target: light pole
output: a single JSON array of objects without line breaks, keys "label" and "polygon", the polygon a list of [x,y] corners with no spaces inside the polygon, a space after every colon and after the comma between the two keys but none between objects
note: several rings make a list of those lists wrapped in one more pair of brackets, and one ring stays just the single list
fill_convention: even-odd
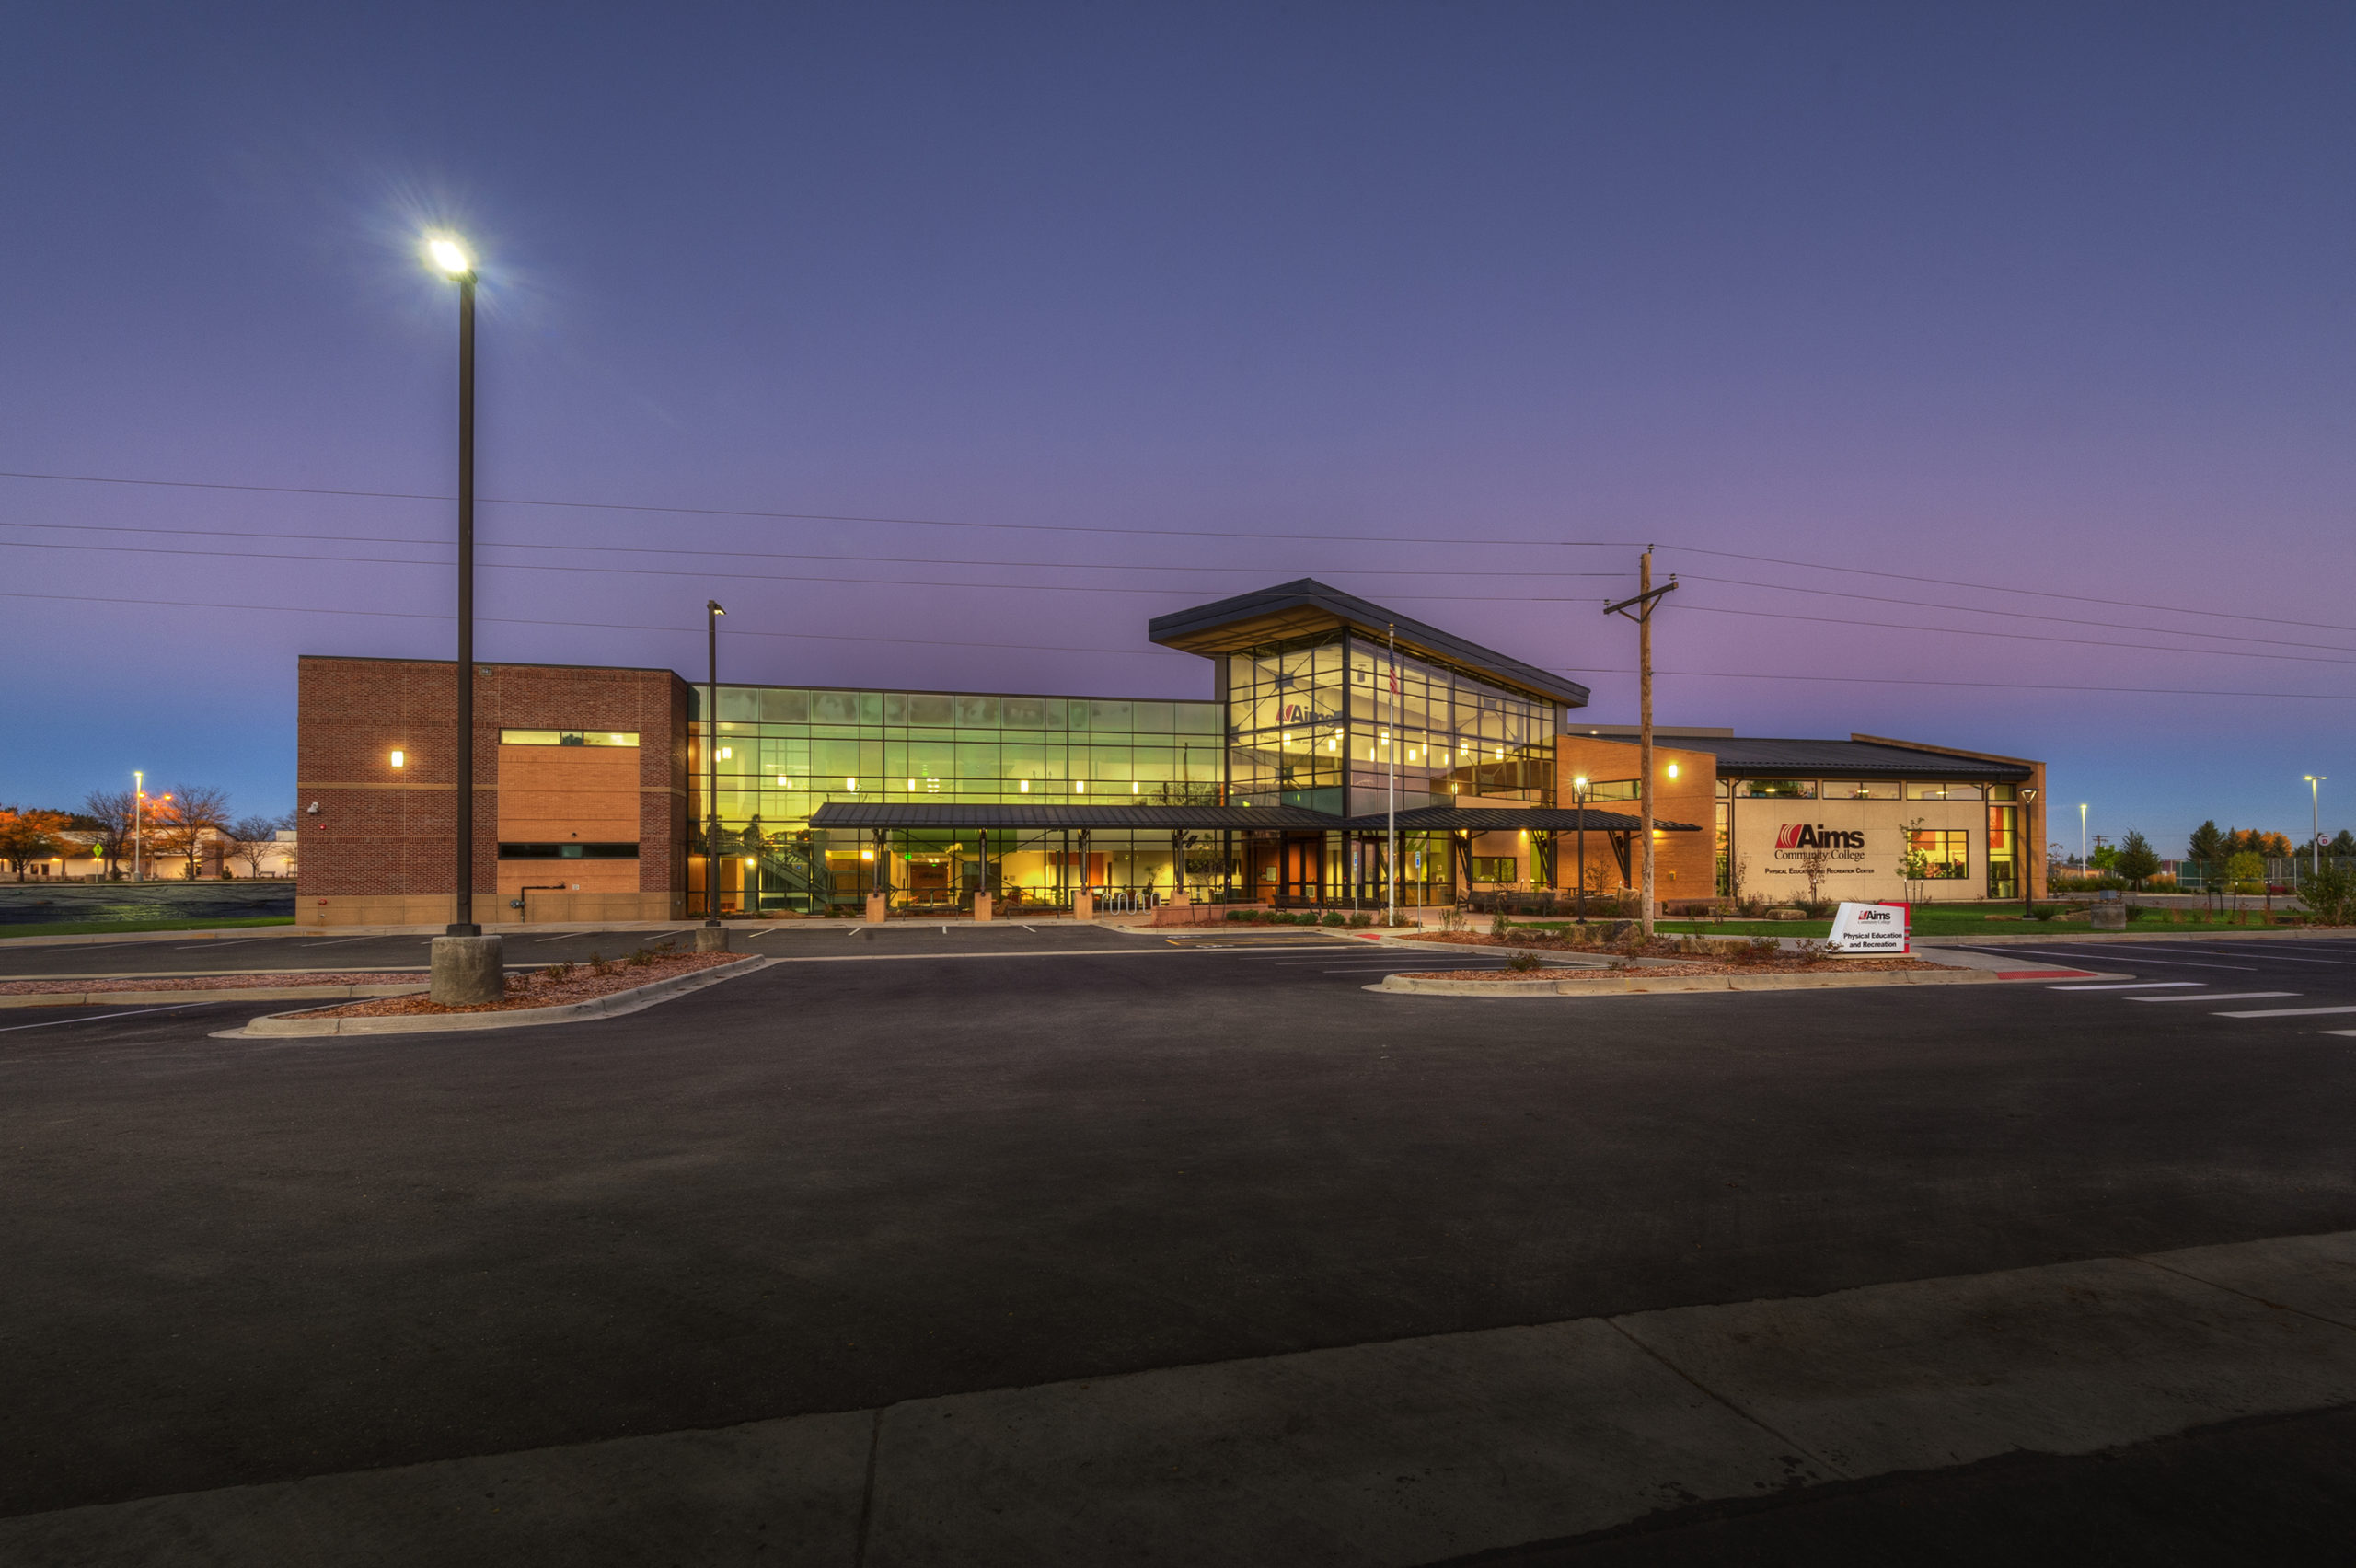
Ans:
[{"label": "light pole", "polygon": [[445,934],[454,937],[479,937],[481,928],[473,920],[473,700],[472,657],[475,380],[475,296],[477,274],[466,250],[454,237],[439,236],[429,238],[427,248],[433,264],[458,285],[459,324],[456,808],[456,897],[453,918]]},{"label": "light pole", "polygon": [[453,919],[432,945],[430,1000],[442,1006],[472,1006],[495,1000],[504,994],[503,944],[499,937],[485,937],[474,917],[474,790],[473,537],[475,443],[475,266],[464,246],[452,236],[429,236],[424,248],[430,265],[459,286],[459,338],[457,536],[455,789],[455,886]]},{"label": "light pole", "polygon": [[708,664],[704,758],[707,766],[708,810],[706,824],[706,878],[707,928],[721,928],[718,880],[720,824],[717,810],[717,763],[719,759],[716,690],[716,621],[727,612],[714,601],[707,600]]},{"label": "light pole", "polygon": [[2081,843],[2080,873],[2083,878],[2091,869],[2087,855],[2086,837],[2086,814],[2088,808],[2087,803],[2082,801],[2079,808],[2081,813]]},{"label": "light pole", "polygon": [[1587,795],[1588,781],[1583,775],[1574,778],[1575,801],[1577,809],[1576,830],[1576,875],[1577,882],[1576,919],[1584,925],[1584,891],[1585,870],[1584,836]]},{"label": "light pole", "polygon": [[2320,832],[2319,803],[2319,786],[2328,776],[2302,776],[2311,785],[2311,808],[2314,817],[2313,836],[2311,844],[2311,873],[2320,877],[2320,854],[2323,842]]},{"label": "light pole", "polygon": [[134,769],[134,883],[144,879],[144,771]]}]

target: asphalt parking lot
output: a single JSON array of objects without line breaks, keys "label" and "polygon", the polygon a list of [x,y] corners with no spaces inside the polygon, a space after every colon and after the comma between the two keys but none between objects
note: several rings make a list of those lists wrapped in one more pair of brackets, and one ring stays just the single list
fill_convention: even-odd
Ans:
[{"label": "asphalt parking lot", "polygon": [[[1383,971],[1436,964],[1305,932],[1196,942],[1013,923],[999,928],[807,927],[739,941],[786,962],[631,1017],[499,1034],[283,1042],[214,1039],[267,1004],[0,1018],[0,1134],[10,1194],[0,1225],[12,1287],[0,1295],[0,1514],[872,1405],[918,1397],[1473,1329],[1761,1297],[2356,1226],[2356,1173],[2345,1114],[2355,1067],[2356,943],[2056,944],[2033,955],[2129,975],[2084,985],[1502,1001],[1369,994]],[[6,951],[9,974],[225,968],[237,942]],[[422,962],[423,939],[273,939],[237,963],[346,969]],[[594,932],[547,943],[546,963],[620,940]]]}]

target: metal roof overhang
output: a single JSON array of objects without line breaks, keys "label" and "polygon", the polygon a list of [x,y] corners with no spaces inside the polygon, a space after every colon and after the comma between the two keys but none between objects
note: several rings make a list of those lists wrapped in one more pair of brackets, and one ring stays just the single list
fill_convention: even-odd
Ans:
[{"label": "metal roof overhang", "polygon": [[1463,668],[1475,675],[1570,707],[1586,707],[1590,694],[1585,686],[1312,580],[1306,578],[1152,618],[1148,636],[1156,644],[1207,656],[1239,651],[1344,627],[1380,641],[1394,628],[1403,651]]},{"label": "metal roof overhang", "polygon": [[1331,829],[1342,825],[1338,817],[1298,807],[1184,805],[1098,805],[908,802],[826,802],[811,814],[810,826],[819,829],[1099,829],[1163,831],[1225,829]]},{"label": "metal roof overhang", "polygon": [[[1479,806],[1429,806],[1399,811],[1394,821],[1401,831],[1461,831],[1480,832],[1519,829],[1569,833],[1584,826],[1588,832],[1640,832],[1643,824],[1639,816],[1573,808]],[[1391,819],[1376,813],[1354,817],[1337,824],[1353,831],[1384,831]],[[1652,825],[1657,830],[1675,832],[1701,831],[1696,825],[1656,818]]]}]

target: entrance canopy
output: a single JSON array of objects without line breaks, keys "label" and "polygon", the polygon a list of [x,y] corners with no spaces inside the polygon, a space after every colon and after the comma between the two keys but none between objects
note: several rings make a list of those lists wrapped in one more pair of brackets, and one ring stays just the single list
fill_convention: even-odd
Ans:
[{"label": "entrance canopy", "polygon": [[1331,829],[1345,825],[1331,815],[1297,807],[1189,805],[1107,805],[907,802],[825,802],[808,819],[813,829],[884,830],[915,829],[1093,829],[1148,831]]},{"label": "entrance canopy", "polygon": [[[1399,810],[1394,820],[1401,832],[1481,832],[1520,829],[1546,832],[1572,832],[1634,833],[1643,828],[1640,817],[1600,811],[1530,806],[1468,806],[1437,805]],[[1369,813],[1331,824],[1353,831],[1383,831],[1392,820],[1380,813]],[[1656,818],[1652,825],[1657,831],[1696,832],[1699,826]]]}]

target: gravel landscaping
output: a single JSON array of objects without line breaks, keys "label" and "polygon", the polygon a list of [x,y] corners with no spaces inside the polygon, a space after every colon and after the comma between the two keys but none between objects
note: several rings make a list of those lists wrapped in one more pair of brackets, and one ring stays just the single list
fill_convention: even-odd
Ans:
[{"label": "gravel landscaping", "polygon": [[344,1018],[489,1012],[540,1008],[584,1001],[680,975],[744,961],[745,954],[727,952],[678,952],[657,950],[643,950],[628,957],[581,964],[560,964],[507,978],[507,994],[499,1001],[458,1009],[435,1004],[424,994],[364,1000],[289,1015],[301,1018]]}]

